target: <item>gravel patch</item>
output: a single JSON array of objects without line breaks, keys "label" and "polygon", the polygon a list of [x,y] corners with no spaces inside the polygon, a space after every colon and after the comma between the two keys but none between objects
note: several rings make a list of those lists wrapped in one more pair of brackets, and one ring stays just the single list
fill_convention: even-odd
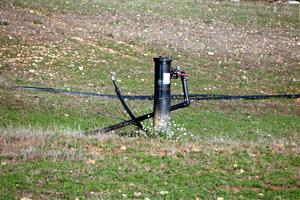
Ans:
[{"label": "gravel patch", "polygon": [[149,13],[141,14],[115,13],[103,12],[96,15],[59,14],[55,13],[50,14],[46,14],[27,9],[17,9],[11,10],[9,9],[1,10],[0,18],[10,21],[9,25],[0,26],[1,35],[5,35],[11,38],[17,37],[29,42],[49,42],[60,43],[68,39],[74,39],[80,42],[93,41],[100,38],[105,38],[109,37],[119,41],[125,42],[137,40],[164,49],[172,49],[189,52],[199,56],[207,56],[214,57],[219,60],[233,60],[241,63],[246,67],[258,66],[263,63],[281,65],[288,65],[300,64],[300,38],[291,31],[275,28],[248,27],[236,26],[219,22],[212,24],[207,24],[199,22],[182,19],[174,19],[167,17],[154,15]]}]

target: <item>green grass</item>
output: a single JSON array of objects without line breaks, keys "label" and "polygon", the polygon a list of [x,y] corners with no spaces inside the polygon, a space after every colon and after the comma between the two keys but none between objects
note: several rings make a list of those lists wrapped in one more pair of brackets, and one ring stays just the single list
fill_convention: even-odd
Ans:
[{"label": "green grass", "polygon": [[[5,43],[7,51],[3,53],[5,59],[14,59],[18,53],[24,56],[17,65],[24,66],[20,69],[7,64],[2,66],[4,77],[19,85],[32,85],[70,89],[80,91],[88,91],[113,94],[114,90],[109,78],[111,70],[117,72],[117,78],[121,87],[123,94],[140,94],[149,95],[153,94],[153,65],[152,57],[161,50],[141,44],[134,44],[130,45],[116,42],[110,39],[95,42],[96,46],[85,45],[77,42],[68,41],[61,46],[55,45],[41,45],[31,46],[23,43],[19,44],[18,40],[13,44]],[[197,136],[216,136],[221,135],[244,138],[254,138],[268,135],[293,137],[299,128],[297,110],[297,103],[293,100],[282,100],[249,101],[193,102],[191,107],[173,114],[174,124],[185,124],[188,131]],[[117,121],[95,114],[98,111],[128,118],[123,112],[119,101],[111,101],[107,102],[96,98],[78,97],[73,96],[31,92],[14,91],[13,95],[3,89],[3,100],[0,105],[4,114],[0,121],[2,126],[8,126],[12,124],[19,126],[29,125],[46,127],[57,126],[67,126],[71,128],[84,130],[107,126]],[[189,89],[191,93],[240,94],[258,94],[262,91],[268,91],[273,94],[282,93],[294,93],[298,91],[297,82],[292,81],[286,82],[291,77],[296,77],[300,68],[292,67],[284,72],[279,68],[261,65],[261,69],[247,69],[246,74],[250,80],[245,81],[240,78],[246,73],[242,65],[232,62],[220,65],[213,59],[196,57],[187,53],[170,50],[169,54],[173,56],[173,62],[183,66],[191,76],[189,78]],[[152,112],[152,102],[128,102],[136,115]],[[175,80],[171,93],[181,93],[180,82]],[[136,51],[143,45],[143,52]],[[26,98],[14,97],[20,95],[28,97]],[[183,117],[189,119],[183,121]],[[78,69],[83,66],[83,70]],[[14,102],[19,102],[19,106]],[[144,53],[148,54],[145,58]]]},{"label": "green grass", "polygon": [[[294,100],[283,100],[245,101],[204,101],[197,103],[195,102],[188,108],[172,113],[172,124],[186,128],[187,132],[197,137],[203,138],[216,137],[220,136],[245,140],[256,140],[270,136],[277,138],[284,138],[292,140],[296,140],[299,127],[299,117],[296,113],[296,104]],[[110,125],[119,121],[97,114],[97,112],[129,119],[128,115],[124,114],[121,103],[116,100],[105,101],[94,97],[80,97],[69,95],[62,95],[37,92],[15,91],[8,95],[5,90],[1,90],[9,96],[7,98],[3,98],[0,107],[3,112],[0,122],[1,126],[7,127],[12,126],[22,127],[26,126],[37,127],[68,127],[74,129],[89,130]],[[152,103],[149,101],[128,101],[128,103],[136,115],[141,115],[152,111]],[[15,95],[28,96],[25,98],[15,97]]]},{"label": "green grass", "polygon": [[[299,60],[294,57],[287,57],[282,64],[277,64],[271,54],[249,62],[249,67],[234,59],[220,62],[218,56],[199,55],[186,51],[171,48],[165,49],[141,40],[121,42],[108,35],[87,41],[82,41],[72,38],[67,38],[60,43],[39,41],[32,43],[17,37],[11,38],[2,32],[0,38],[0,199],[20,199],[24,197],[35,199],[216,199],[299,199],[299,143],[299,99],[274,99],[254,101],[193,101],[190,107],[172,113],[172,128],[176,137],[172,139],[136,137],[126,137],[135,135],[137,129],[132,126],[120,130],[109,136],[84,137],[77,132],[108,126],[119,121],[97,114],[97,112],[128,118],[118,100],[105,100],[92,97],[84,97],[11,89],[15,85],[28,85],[115,94],[110,79],[111,70],[117,72],[117,79],[123,94],[146,95],[153,95],[153,57],[163,53],[172,56],[174,66],[178,64],[189,73],[189,93],[230,94],[258,94],[299,93]],[[267,27],[273,30],[291,30],[296,36],[299,32],[299,13],[296,6],[279,5],[277,14],[272,13],[272,8],[270,4],[244,2],[238,7],[228,2],[215,3],[187,1],[109,1],[95,0],[89,1],[61,0],[15,1],[1,1],[1,7],[14,5],[15,9],[31,9],[47,15],[72,13],[86,16],[107,13],[113,14],[132,15],[142,14],[151,17],[161,15],[168,19],[187,20],[196,25],[203,22],[207,24],[221,23],[236,27],[246,27],[257,30]],[[136,116],[153,111],[153,106],[151,101],[127,101]],[[172,93],[181,93],[180,82],[176,79],[172,84]],[[146,125],[151,127],[151,120],[147,120]]]},{"label": "green grass", "polygon": [[[23,84],[46,85],[54,87],[92,90],[99,89],[96,91],[110,93],[113,91],[110,81],[110,72],[115,71],[125,92],[129,92],[137,94],[149,94],[153,93],[152,82],[153,84],[153,63],[152,58],[158,54],[155,52],[164,52],[161,49],[148,47],[147,45],[143,44],[130,45],[126,44],[119,44],[112,40],[97,40],[95,46],[92,46],[74,41],[66,41],[62,46],[45,44],[31,46],[25,43],[19,43],[19,39],[12,44],[6,42],[5,38],[2,38],[5,50],[2,54],[4,59],[11,60],[16,60],[14,64],[22,67],[22,71],[10,64],[3,64],[2,68],[6,75],[19,84]],[[261,91],[267,91],[273,93],[289,93],[296,92],[298,88],[298,83],[292,79],[299,74],[298,64],[293,60],[287,71],[279,65],[268,64],[264,61],[259,68],[246,68],[240,63],[233,61],[219,64],[215,58],[198,57],[184,52],[179,52],[171,49],[167,53],[172,56],[174,65],[178,64],[184,68],[187,68],[189,73],[194,75],[190,77],[190,93],[197,93],[202,92],[217,93],[241,94],[250,93],[257,93]],[[17,55],[22,55],[22,57],[16,59]],[[247,80],[242,79],[246,74]],[[136,50],[143,47],[142,51]],[[83,70],[79,69],[83,66]]]},{"label": "green grass", "polygon": [[[1,185],[0,190],[3,199],[12,199],[16,197],[27,197],[36,199],[45,197],[58,199],[71,198],[82,198],[129,199],[136,198],[141,199],[145,198],[156,199],[172,199],[176,198],[191,199],[198,197],[202,199],[214,199],[218,197],[229,198],[240,198],[255,199],[259,198],[270,199],[298,199],[299,191],[295,185],[299,184],[296,177],[299,166],[298,157],[292,154],[279,154],[270,149],[267,145],[260,144],[259,146],[250,143],[236,146],[224,143],[210,142],[187,144],[189,143],[176,143],[164,141],[156,141],[150,142],[143,139],[123,139],[119,141],[112,139],[101,141],[95,138],[68,138],[57,135],[49,137],[46,144],[42,147],[43,151],[38,151],[33,158],[22,158],[9,160],[5,157],[1,159],[9,162],[0,166]],[[56,151],[61,153],[59,157],[45,153],[52,152],[55,146]],[[127,149],[122,151],[120,147],[125,145]],[[137,196],[138,191],[142,196]],[[167,190],[167,194],[162,193]]]}]

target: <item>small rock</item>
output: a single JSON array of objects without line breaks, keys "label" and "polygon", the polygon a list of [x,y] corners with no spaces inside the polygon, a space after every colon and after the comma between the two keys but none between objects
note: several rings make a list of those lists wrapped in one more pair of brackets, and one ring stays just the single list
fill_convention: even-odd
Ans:
[{"label": "small rock", "polygon": [[139,197],[143,194],[140,192],[134,192],[134,196],[137,197]]},{"label": "small rock", "polygon": [[192,150],[194,152],[200,152],[201,150],[199,148],[193,147]]},{"label": "small rock", "polygon": [[208,55],[213,56],[216,54],[213,52],[208,52]]},{"label": "small rock", "polygon": [[6,163],[8,162],[3,161],[5,162],[1,162],[1,166],[2,164],[3,166],[8,164]]},{"label": "small rock", "polygon": [[81,66],[77,68],[81,71],[83,70],[83,67]]},{"label": "small rock", "polygon": [[160,191],[159,194],[161,195],[165,195],[169,193],[168,191]]},{"label": "small rock", "polygon": [[126,151],[127,149],[127,147],[125,146],[121,146],[120,149],[122,151]]},{"label": "small rock", "polygon": [[244,75],[243,74],[242,79],[248,81],[248,77]]},{"label": "small rock", "polygon": [[238,173],[238,174],[242,174],[246,171],[245,170],[241,168]]},{"label": "small rock", "polygon": [[289,3],[287,4],[292,5],[299,5],[300,4],[299,1],[291,0],[287,2]]},{"label": "small rock", "polygon": [[86,163],[89,164],[95,164],[96,160],[89,159]]},{"label": "small rock", "polygon": [[81,38],[77,37],[73,37],[71,38],[77,41],[81,42],[85,41]]}]

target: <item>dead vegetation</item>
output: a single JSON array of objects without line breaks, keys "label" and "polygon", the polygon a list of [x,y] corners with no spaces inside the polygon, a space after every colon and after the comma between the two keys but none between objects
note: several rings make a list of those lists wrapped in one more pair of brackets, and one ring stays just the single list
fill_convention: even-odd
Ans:
[{"label": "dead vegetation", "polygon": [[[260,151],[259,149],[269,147],[275,154],[300,155],[300,147],[293,141],[286,141],[283,139],[261,139],[256,142],[246,142],[238,140],[219,138],[206,139],[205,141],[187,142],[179,142],[153,139],[155,140],[149,140],[142,137],[130,138],[117,136],[113,134],[108,134],[88,137],[84,137],[77,132],[61,129],[57,129],[23,128],[18,128],[8,127],[0,129],[0,156],[4,157],[3,164],[48,158],[55,159],[81,159],[86,160],[87,158],[100,159],[104,159],[105,157],[126,152],[130,149],[137,149],[147,155],[162,157],[171,157],[175,159],[180,159],[180,157],[200,152],[207,155],[217,153],[229,155],[233,154],[239,149],[247,149],[247,153],[252,157],[259,157]],[[107,147],[106,143],[112,143],[115,145]],[[95,144],[95,139],[98,141]]]}]

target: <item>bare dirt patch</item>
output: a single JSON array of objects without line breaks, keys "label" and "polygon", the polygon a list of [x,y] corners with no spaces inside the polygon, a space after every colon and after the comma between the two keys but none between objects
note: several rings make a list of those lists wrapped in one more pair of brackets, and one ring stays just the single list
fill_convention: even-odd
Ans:
[{"label": "bare dirt patch", "polygon": [[212,24],[207,24],[195,21],[173,19],[169,17],[147,14],[110,13],[106,11],[96,15],[61,14],[57,13],[46,14],[33,10],[16,8],[12,9],[1,9],[1,18],[11,21],[9,25],[0,26],[1,35],[12,38],[17,37],[29,42],[49,42],[60,43],[68,39],[73,39],[85,43],[99,39],[109,37],[119,41],[127,42],[136,40],[157,46],[158,48],[181,50],[193,53],[197,55],[208,55],[220,60],[235,60],[241,63],[247,67],[256,67],[261,64],[292,65],[300,63],[300,38],[291,31],[277,28],[251,28],[216,22]]}]

